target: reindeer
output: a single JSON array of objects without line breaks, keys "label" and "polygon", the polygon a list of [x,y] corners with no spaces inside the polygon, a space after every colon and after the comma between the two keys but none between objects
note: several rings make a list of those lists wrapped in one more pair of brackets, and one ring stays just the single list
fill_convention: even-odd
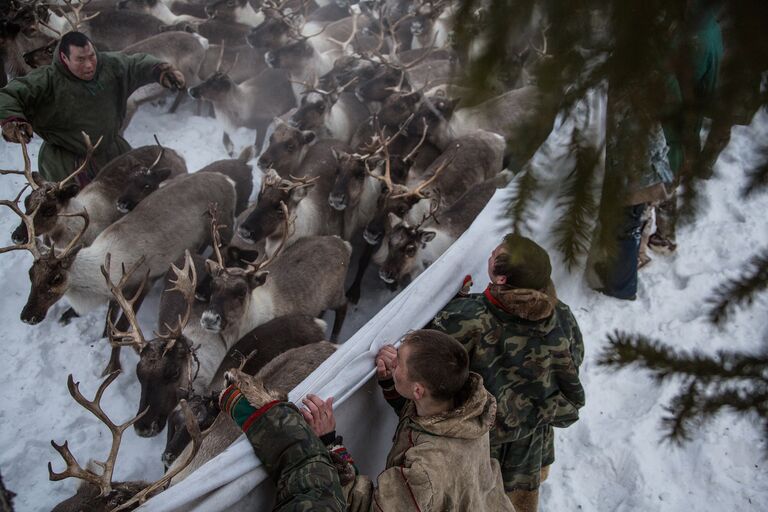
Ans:
[{"label": "reindeer", "polygon": [[273,118],[282,114],[295,105],[295,99],[290,89],[287,75],[284,71],[268,69],[263,71],[259,76],[236,85],[226,72],[221,71],[222,52],[216,72],[198,85],[187,90],[194,99],[204,99],[212,102],[216,118],[225,125],[223,142],[232,155],[232,145],[227,131],[242,126],[257,130],[256,147],[261,148],[267,129]]},{"label": "reindeer", "polygon": [[[107,163],[92,182],[81,191],[73,179],[86,167],[87,159],[79,169],[63,180],[57,183],[46,181],[32,170],[26,146],[22,145],[26,171],[32,191],[24,200],[26,213],[33,221],[34,230],[37,235],[47,235],[59,246],[68,243],[78,234],[80,221],[74,219],[76,212],[87,211],[89,216],[88,228],[81,238],[81,243],[89,246],[101,232],[128,211],[127,207],[114,206],[122,191],[133,183],[140,183],[150,176],[159,181],[186,173],[186,163],[173,149],[156,146],[145,146],[131,150]],[[13,231],[12,238],[15,243],[28,242],[26,226],[22,223]],[[87,138],[86,146],[91,142]]]},{"label": "reindeer", "polygon": [[165,25],[173,25],[179,23],[203,23],[205,19],[185,14],[179,15],[173,13],[167,4],[161,0],[117,0],[117,9],[143,13],[154,17],[160,21]]},{"label": "reindeer", "polygon": [[388,216],[388,229],[381,247],[373,260],[380,266],[379,277],[388,284],[406,285],[437,259],[466,231],[494,194],[497,188],[505,186],[511,178],[510,171],[503,171],[501,174],[471,187],[452,205],[441,211],[439,218],[435,216],[438,204],[435,200],[429,212],[418,224],[413,225],[391,212]]},{"label": "reindeer", "polygon": [[205,12],[209,19],[215,19],[223,21],[237,23],[252,27],[256,27],[263,23],[265,19],[264,13],[260,10],[258,12],[253,8],[248,0],[210,0],[205,5]]},{"label": "reindeer", "polygon": [[[216,172],[228,177],[235,183],[237,198],[235,213],[237,216],[247,208],[253,185],[252,169],[247,163],[253,156],[254,150],[252,146],[247,146],[241,153],[237,159],[228,159],[216,161],[204,167],[196,172]],[[140,179],[131,180],[124,188],[116,203],[119,210],[128,212],[137,204],[151,193],[155,191],[170,177],[168,169],[154,172],[143,172]]]},{"label": "reindeer", "polygon": [[101,473],[97,472],[96,467],[82,467],[71,452],[66,441],[60,445],[51,440],[51,445],[61,456],[66,464],[66,469],[61,472],[55,472],[50,461],[48,465],[49,479],[53,481],[59,481],[70,477],[82,480],[86,484],[79,487],[76,494],[54,507],[53,512],[74,512],[86,510],[94,512],[105,512],[132,509],[160,491],[195,458],[208,432],[201,432],[195,419],[187,404],[183,402],[181,406],[185,419],[185,426],[192,439],[186,458],[180,461],[174,469],[166,473],[162,478],[151,484],[143,481],[113,482],[112,478],[123,434],[127,429],[142,417],[143,412],[121,424],[115,424],[102,409],[101,400],[106,389],[118,376],[120,372],[113,372],[100,385],[93,400],[86,399],[79,389],[79,383],[74,381],[72,374],[68,376],[67,387],[74,400],[106,425],[112,436],[110,451],[105,461],[94,461],[94,466],[101,468]]},{"label": "reindeer", "polygon": [[219,262],[207,261],[208,272],[213,276],[211,298],[208,306],[201,318],[201,326],[214,333],[220,333],[231,345],[254,328],[276,317],[291,314],[306,314],[317,316],[327,309],[334,309],[336,314],[331,335],[332,341],[337,338],[346,313],[346,302],[343,289],[351,252],[350,244],[334,236],[308,236],[300,239],[286,248],[280,256],[274,259],[269,275],[255,267],[245,270],[225,267]]},{"label": "reindeer", "polygon": [[341,86],[332,91],[327,91],[317,88],[317,85],[308,88],[302,93],[298,108],[290,118],[290,123],[301,130],[312,130],[321,138],[331,138],[349,143],[358,126],[365,122],[369,115],[367,108],[351,93],[343,92],[349,83]]},{"label": "reindeer", "polygon": [[[284,352],[297,347],[319,342],[324,339],[326,325],[324,321],[307,315],[291,315],[276,318],[256,328],[240,340],[227,354],[206,389],[200,394],[196,391],[187,401],[195,414],[201,429],[209,428],[218,413],[217,391],[224,387],[224,373],[244,361],[243,371],[251,375],[255,374],[276,357]],[[181,408],[177,406],[168,417],[167,443],[162,458],[166,468],[170,466],[191,439],[183,426],[184,417]],[[172,358],[160,360],[163,365]],[[167,369],[163,368],[162,375],[168,375]],[[156,374],[161,376],[161,369],[158,367]],[[202,379],[199,374],[194,382]],[[179,374],[184,375],[184,370]]]},{"label": "reindeer", "polygon": [[[45,255],[37,249],[32,218],[23,214],[16,205],[5,204],[23,218],[29,233],[28,243],[4,248],[0,252],[17,249],[27,249],[33,254],[34,260],[30,273],[31,286],[29,298],[21,313],[21,318],[25,323],[36,324],[43,320],[49,308],[65,294],[75,311],[79,313],[93,309],[111,299],[110,291],[101,280],[94,281],[96,269],[107,253],[111,253],[121,265],[142,267],[151,279],[161,275],[170,263],[188,248],[197,248],[207,243],[210,237],[203,214],[210,200],[218,202],[225,218],[232,218],[236,198],[234,184],[227,178],[217,173],[201,173],[177,180],[150,196],[128,215],[108,227],[86,249],[78,244],[88,225],[88,215],[85,211],[78,214],[85,220],[85,227],[61,252],[52,247]],[[144,288],[138,279],[132,279],[127,286],[136,290],[139,303],[143,300]],[[115,347],[109,367],[119,367],[119,347]]]},{"label": "reindeer", "polygon": [[3,65],[3,73],[7,79],[26,75],[31,69],[24,61],[23,56],[26,52],[44,44],[48,40],[48,36],[37,31],[35,25],[38,14],[36,12],[37,6],[12,4],[7,13],[0,18],[0,60]]},{"label": "reindeer", "polygon": [[[273,359],[251,378],[239,371],[234,372],[236,378],[246,380],[253,386],[259,386],[263,389],[267,388],[271,398],[286,400],[287,394],[306,378],[325,360],[335,352],[337,345],[323,341],[287,350]],[[180,482],[201,466],[222,452],[243,433],[228,415],[219,414],[210,429],[210,434],[204,440],[192,462],[179,471],[172,481],[172,485]],[[194,450],[194,445],[188,445],[177,460],[171,466],[170,471],[175,471],[182,465],[178,460],[186,461]],[[231,372],[227,384],[231,382],[232,377]]]},{"label": "reindeer", "polygon": [[439,192],[439,209],[447,207],[457,201],[459,197],[473,185],[494,177],[501,171],[504,148],[504,140],[499,134],[479,130],[470,135],[454,140],[448,148],[437,158],[426,172],[426,178],[417,182],[411,182],[406,186],[394,184],[387,172],[381,179],[385,182],[386,192],[380,198],[377,212],[373,220],[365,227],[364,238],[371,244],[378,243],[383,235],[389,213],[393,213],[399,217],[408,219],[412,223],[418,223],[430,209],[430,196]]},{"label": "reindeer", "polygon": [[475,106],[455,110],[458,100],[452,100],[441,97],[435,98],[427,98],[421,105],[417,118],[425,121],[429,128],[430,140],[439,147],[445,148],[452,140],[480,129],[496,133],[504,137],[507,142],[505,157],[511,170],[516,171],[530,159],[550,133],[557,113],[557,104],[554,99],[547,96],[536,86],[528,86],[523,88],[510,91]]}]

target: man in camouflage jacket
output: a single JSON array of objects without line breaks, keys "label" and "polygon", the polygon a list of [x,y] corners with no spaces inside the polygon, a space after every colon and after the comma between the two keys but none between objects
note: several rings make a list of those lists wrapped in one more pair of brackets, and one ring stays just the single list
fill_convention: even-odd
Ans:
[{"label": "man in camouflage jacket", "polygon": [[538,487],[548,474],[549,466],[554,460],[553,427],[566,427],[578,419],[578,409],[585,404],[585,394],[579,379],[578,368],[583,358],[584,348],[580,330],[569,308],[556,298],[550,277],[551,265],[546,251],[529,239],[513,234],[507,236],[491,255],[487,266],[491,282],[483,294],[461,294],[450,302],[436,316],[429,327],[450,334],[463,344],[470,356],[470,370],[482,375],[486,388],[495,396],[498,405],[495,428],[491,433],[491,455],[500,461],[506,491],[518,512],[536,511],[538,507]]}]

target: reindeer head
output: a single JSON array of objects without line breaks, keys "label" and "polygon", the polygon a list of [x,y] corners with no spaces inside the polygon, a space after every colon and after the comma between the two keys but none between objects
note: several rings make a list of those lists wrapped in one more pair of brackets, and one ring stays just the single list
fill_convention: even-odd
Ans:
[{"label": "reindeer head", "polygon": [[302,68],[307,65],[314,56],[314,50],[306,38],[298,40],[281,47],[267,51],[264,56],[266,64],[272,68],[278,68],[290,70],[297,70]]},{"label": "reindeer head", "polygon": [[205,3],[204,9],[207,16],[211,19],[215,19],[223,21],[232,22],[236,21],[237,12],[244,9],[250,8],[250,4],[248,0],[210,0]]},{"label": "reindeer head", "polygon": [[[191,437],[185,428],[185,416],[183,410],[179,404],[172,412],[167,421],[168,425],[166,446],[162,455],[162,461],[167,470],[190,442]],[[207,396],[194,395],[186,400],[200,429],[204,430],[210,427],[220,412],[218,404],[218,393],[215,392]]]},{"label": "reindeer head", "polygon": [[344,55],[339,57],[334,61],[333,68],[328,74],[334,77],[338,83],[348,83],[356,79],[358,83],[362,83],[373,78],[377,70],[382,65],[373,59],[365,58],[355,55]]},{"label": "reindeer head", "polygon": [[355,91],[356,95],[361,101],[366,102],[382,101],[394,92],[407,89],[406,72],[402,69],[387,65],[381,65],[375,72],[371,78],[361,82]]},{"label": "reindeer head", "polygon": [[55,248],[51,247],[47,254],[35,260],[29,271],[30,283],[30,293],[26,303],[22,310],[20,318],[24,322],[31,325],[39,324],[44,319],[48,310],[69,290],[69,270],[82,246],[71,245],[57,256]]},{"label": "reindeer head", "polygon": [[202,99],[213,102],[223,100],[237,85],[226,72],[217,71],[202,82],[202,83],[188,89],[188,94],[193,98],[198,99]]},{"label": "reindeer head", "polygon": [[328,92],[320,90],[308,90],[302,96],[300,104],[298,108],[291,117],[290,122],[293,126],[301,130],[318,130],[322,128],[330,115],[331,110],[338,99],[338,95],[333,92]]},{"label": "reindeer head", "polygon": [[164,148],[158,143],[158,155],[155,161],[148,167],[139,162],[134,161],[129,163],[131,169],[128,173],[128,177],[124,186],[121,196],[117,199],[116,204],[117,209],[122,213],[126,213],[130,211],[140,202],[150,194],[159,188],[160,184],[171,176],[171,169],[158,166],[164,154]]},{"label": "reindeer head", "polygon": [[[25,199],[25,212],[22,218],[29,217],[32,221],[35,234],[39,236],[50,233],[55,227],[58,219],[68,203],[81,190],[73,179],[85,169],[93,153],[102,141],[101,137],[94,146],[88,135],[82,132],[86,149],[86,153],[83,163],[70,175],[58,183],[45,181],[38,173],[31,171],[31,164],[26,145],[22,143],[22,150],[25,167],[24,171],[1,171],[0,174],[21,174],[25,176],[32,191]],[[24,221],[12,232],[12,240],[17,244],[24,244],[29,241]]]},{"label": "reindeer head", "polygon": [[356,207],[363,192],[368,174],[365,161],[359,155],[355,155],[340,151],[333,150],[333,154],[337,161],[336,172],[332,188],[329,197],[329,205],[336,210],[343,210]]},{"label": "reindeer head", "polygon": [[289,180],[283,180],[274,170],[270,170],[262,177],[262,186],[256,204],[250,213],[238,228],[238,235],[243,239],[251,243],[255,243],[277,234],[284,221],[283,205],[290,205],[289,211],[293,209],[307,194],[309,187],[291,187]]},{"label": "reindeer head", "polygon": [[385,98],[378,113],[380,123],[385,126],[396,127],[406,122],[415,110],[417,105],[421,99],[421,93],[417,91],[412,92],[395,92]]},{"label": "reindeer head", "polygon": [[301,38],[300,28],[303,24],[303,20],[300,14],[291,12],[287,9],[284,10],[276,6],[270,6],[264,5],[261,10],[265,18],[263,22],[258,26],[250,30],[246,38],[247,43],[254,48],[264,48],[268,50],[275,50],[291,43]]},{"label": "reindeer head", "polygon": [[54,39],[43,46],[27,52],[23,54],[24,61],[30,68],[36,68],[51,64],[53,61],[54,53],[59,41],[58,39]]},{"label": "reindeer head", "polygon": [[316,141],[316,134],[311,131],[303,130],[290,126],[278,118],[275,118],[276,126],[274,131],[270,136],[269,145],[259,158],[258,164],[261,169],[272,168],[283,176],[296,174],[309,146]]},{"label": "reindeer head", "polygon": [[[246,268],[232,267],[227,267],[219,248],[218,226],[214,223],[212,227],[216,260],[206,260],[206,269],[211,276],[211,294],[208,306],[201,316],[201,326],[207,330],[219,333],[233,325],[237,325],[250,306],[251,292],[266,282],[268,272],[262,269],[267,266],[277,257],[284,246],[289,234],[290,224],[288,207],[282,201],[279,206],[282,212],[283,224],[282,238],[279,246],[272,256],[259,263],[248,264]],[[302,189],[309,185],[304,181]],[[298,184],[293,188],[299,188]]]},{"label": "reindeer head", "polygon": [[379,271],[379,277],[388,284],[398,283],[407,276],[411,274],[414,268],[419,262],[418,255],[420,250],[426,247],[426,244],[436,236],[436,231],[422,229],[423,220],[419,225],[413,226],[408,225],[405,221],[390,212],[388,219],[388,233],[382,245],[387,247],[387,256]]},{"label": "reindeer head", "polygon": [[143,257],[126,272],[124,268],[119,283],[114,284],[111,278],[109,253],[101,271],[114,298],[128,320],[130,331],[120,331],[110,322],[109,340],[113,346],[132,345],[140,357],[136,371],[141,387],[139,410],[144,412],[134,425],[137,435],[144,437],[154,436],[162,430],[168,416],[180,400],[190,391],[194,377],[192,365],[193,353],[182,332],[189,319],[194,298],[197,275],[191,255],[186,251],[182,270],[172,264],[171,269],[176,278],[169,281],[174,285],[168,292],[178,292],[183,296],[186,307],[174,326],[164,325],[157,337],[147,342],[142,333],[135,314],[135,304],[141,295],[148,279],[148,272],[144,277],[131,298],[125,296],[125,287],[134,280],[133,275],[144,263]]},{"label": "reindeer head", "polygon": [[420,104],[416,114],[416,123],[412,124],[411,130],[417,130],[421,126],[425,125],[430,133],[440,133],[441,130],[451,118],[461,98],[452,99],[438,96],[433,96],[424,99]]}]

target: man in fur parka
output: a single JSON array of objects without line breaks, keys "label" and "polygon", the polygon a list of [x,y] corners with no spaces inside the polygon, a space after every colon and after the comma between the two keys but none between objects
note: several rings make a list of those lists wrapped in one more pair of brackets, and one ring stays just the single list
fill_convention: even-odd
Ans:
[{"label": "man in fur parka", "polygon": [[486,387],[497,399],[496,426],[490,433],[491,455],[500,462],[505,490],[518,512],[535,512],[538,508],[538,490],[554,460],[554,442],[553,427],[566,427],[578,419],[578,409],[585,404],[585,394],[579,379],[578,368],[583,358],[584,348],[580,330],[569,308],[557,299],[551,279],[551,264],[546,251],[530,239],[510,233],[493,252],[488,260],[488,271],[491,282],[482,294],[463,293],[451,301],[436,316],[429,327],[450,334],[464,346],[470,356],[470,370],[481,375]]}]

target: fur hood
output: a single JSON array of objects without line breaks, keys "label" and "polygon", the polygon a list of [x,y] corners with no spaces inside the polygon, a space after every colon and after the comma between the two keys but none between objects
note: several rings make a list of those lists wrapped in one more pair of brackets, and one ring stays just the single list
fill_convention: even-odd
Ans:
[{"label": "fur hood", "polygon": [[403,416],[409,416],[416,428],[420,428],[433,435],[464,439],[477,439],[488,433],[493,426],[496,414],[496,402],[494,397],[484,388],[482,376],[470,371],[467,385],[469,389],[469,396],[459,407],[443,413],[422,417],[416,416],[415,404],[410,400],[403,412]]},{"label": "fur hood", "polygon": [[491,303],[507,313],[528,321],[537,322],[553,316],[557,300],[554,291],[554,286],[550,286],[546,289],[541,291],[532,289],[514,288],[507,285],[489,284],[485,295]]}]

